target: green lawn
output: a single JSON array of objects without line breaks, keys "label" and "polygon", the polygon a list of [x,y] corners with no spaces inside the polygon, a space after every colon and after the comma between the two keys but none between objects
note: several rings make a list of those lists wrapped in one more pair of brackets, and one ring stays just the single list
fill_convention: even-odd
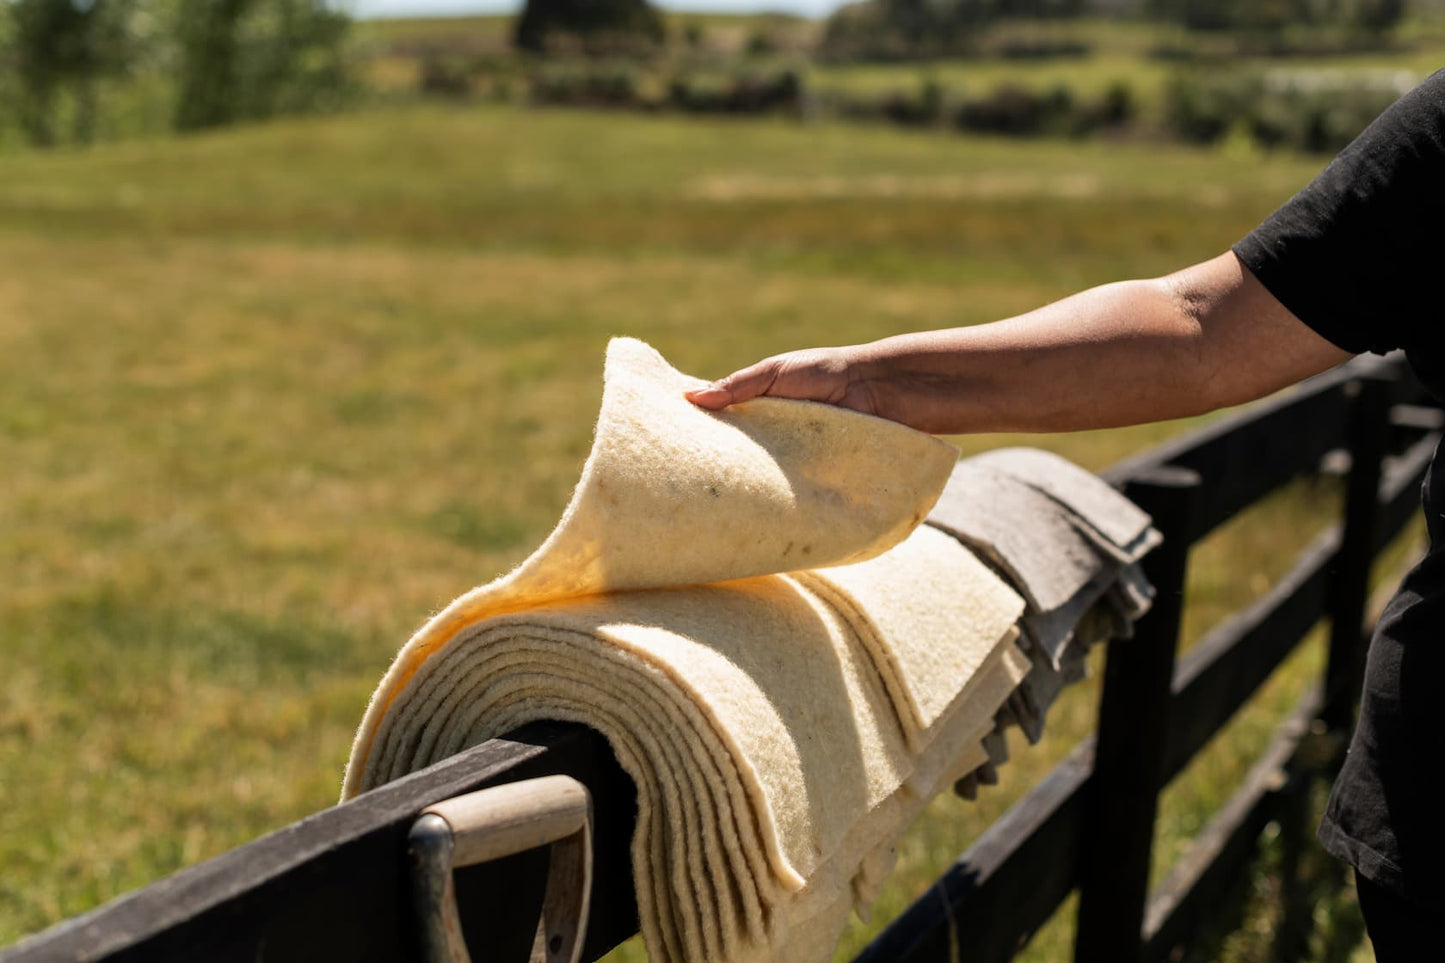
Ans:
[{"label": "green lawn", "polygon": [[[1005,142],[854,127],[646,118],[513,109],[422,106],[70,152],[0,156],[0,741],[0,945],[334,802],[353,727],[393,651],[432,610],[526,555],[557,519],[588,446],[605,339],[623,333],[649,340],[687,371],[714,375],[773,351],[1007,316],[1090,283],[1161,272],[1219,252],[1310,177],[1320,161],[1154,147]],[[870,927],[851,930],[844,947],[857,948],[1090,728],[1093,689],[1082,685],[1058,707],[1045,745],[1018,750],[1000,785],[973,804],[942,798],[903,846],[904,860]],[[1260,524],[1200,549],[1190,631],[1260,591],[1334,496],[1310,489],[1266,507]],[[1319,652],[1311,650],[1166,798],[1160,856],[1175,854],[1237,779]],[[1178,429],[1170,425],[1030,440],[1098,469]],[[1056,961],[1068,952],[1062,923],[1043,933],[1026,958]],[[1274,910],[1265,892],[1245,910],[1246,934]],[[1257,947],[1228,947],[1222,959],[1251,960]],[[968,451],[1017,439],[967,438]]]}]

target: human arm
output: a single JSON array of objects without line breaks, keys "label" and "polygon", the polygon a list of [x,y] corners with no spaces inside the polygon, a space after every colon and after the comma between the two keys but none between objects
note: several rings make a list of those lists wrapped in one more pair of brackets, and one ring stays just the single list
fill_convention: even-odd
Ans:
[{"label": "human arm", "polygon": [[718,409],[763,395],[830,402],[941,434],[996,431],[1057,431],[1118,426],[1190,415],[1258,398],[1351,357],[1298,320],[1230,252],[1164,277],[1115,283],[1087,290],[1023,315],[985,325],[900,335],[861,345],[802,350],[768,358],[688,395],[703,408]]}]

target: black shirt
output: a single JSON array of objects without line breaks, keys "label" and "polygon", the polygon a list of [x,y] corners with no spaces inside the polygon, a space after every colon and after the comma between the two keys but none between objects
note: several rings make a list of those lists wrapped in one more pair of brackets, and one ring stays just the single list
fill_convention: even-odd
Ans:
[{"label": "black shirt", "polygon": [[[1302,191],[1233,248],[1240,260],[1292,313],[1331,342],[1348,351],[1382,353],[1400,347],[1428,390],[1445,399],[1445,81],[1443,69],[1386,111]],[[1377,625],[1370,647],[1359,721],[1318,835],[1326,848],[1368,878],[1419,905],[1445,909],[1445,812],[1436,787],[1445,758],[1445,670],[1445,512],[1445,458],[1437,451],[1422,493],[1431,544],[1424,559],[1408,574]]]}]

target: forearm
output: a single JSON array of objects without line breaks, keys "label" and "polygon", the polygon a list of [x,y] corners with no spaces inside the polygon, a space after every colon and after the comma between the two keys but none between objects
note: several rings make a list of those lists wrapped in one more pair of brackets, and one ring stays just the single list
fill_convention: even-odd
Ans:
[{"label": "forearm", "polygon": [[1054,431],[1115,426],[1197,413],[1214,406],[1201,326],[1166,282],[1157,280],[1121,282],[1085,291],[1021,316],[985,325],[896,336],[856,348],[863,377],[881,410],[906,412],[910,425],[937,433],[1000,431]]},{"label": "forearm", "polygon": [[1164,278],[1116,283],[1089,290],[1018,317],[980,326],[901,335],[864,345],[792,352],[769,358],[688,395],[697,403],[713,410],[763,395],[823,401],[865,411],[935,433],[1002,431],[1054,431],[1109,427],[1190,415],[1260,397],[1350,357],[1299,321],[1228,253]]},{"label": "forearm", "polygon": [[1229,253],[1164,278],[1116,283],[1088,290],[1021,316],[987,325],[899,336],[859,347],[862,372],[890,372],[871,387],[882,410],[906,412],[908,424],[939,433],[994,431],[1052,431],[1110,427],[1191,415],[1258,398],[1348,358],[1293,317]]}]

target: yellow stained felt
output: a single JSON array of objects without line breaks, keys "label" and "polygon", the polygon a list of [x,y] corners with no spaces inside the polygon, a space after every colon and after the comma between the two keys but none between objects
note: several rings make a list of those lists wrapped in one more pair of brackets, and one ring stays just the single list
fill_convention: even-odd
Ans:
[{"label": "yellow stained felt", "polygon": [[1012,591],[998,591],[1001,584],[988,568],[949,535],[932,528],[921,528],[884,558],[832,569],[802,573],[797,576],[810,589],[849,611],[855,626],[872,637],[870,649],[878,659],[877,670],[902,713],[904,730],[915,744],[965,688],[996,647],[996,643],[1024,613],[1024,601]]},{"label": "yellow stained felt", "polygon": [[638,787],[638,822],[631,855],[644,936],[653,960],[825,960],[851,907],[867,903],[889,865],[887,848],[939,787],[987,758],[979,746],[997,710],[1030,667],[1014,642],[1022,601],[951,537],[917,527],[948,478],[955,452],[935,439],[878,419],[821,405],[764,400],[710,415],[687,403],[681,392],[695,384],[638,341],[618,340],[610,345],[594,446],[564,518],[542,547],[513,572],[457,599],[407,643],[377,689],[355,742],[343,795],[354,795],[539,718],[580,722],[600,731]]},{"label": "yellow stained felt", "polygon": [[592,448],[570,502],[556,528],[537,551],[509,574],[460,596],[423,627],[402,649],[374,694],[354,743],[342,794],[356,793],[379,719],[428,654],[465,627],[489,615],[535,607],[549,601],[605,592],[716,582],[784,571],[842,564],[872,557],[900,541],[922,521],[943,489],[957,453],[940,440],[894,423],[821,404],[763,398],[713,414],[688,403],[682,392],[705,383],[676,371],[654,350],[638,340],[618,338],[608,344],[601,406]]}]

